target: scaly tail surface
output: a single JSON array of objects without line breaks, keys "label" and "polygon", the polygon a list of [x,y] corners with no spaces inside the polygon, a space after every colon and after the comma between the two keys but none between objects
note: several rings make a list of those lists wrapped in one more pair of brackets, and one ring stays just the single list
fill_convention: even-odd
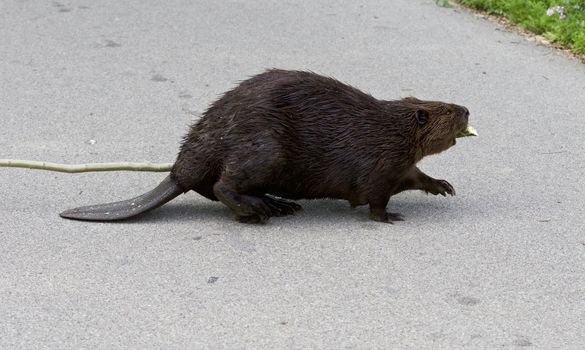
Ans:
[{"label": "scaly tail surface", "polygon": [[72,209],[60,213],[61,217],[75,220],[94,221],[112,221],[126,219],[156,208],[166,203],[184,192],[176,182],[169,175],[154,189],[144,194],[134,198],[123,201],[85,206]]}]

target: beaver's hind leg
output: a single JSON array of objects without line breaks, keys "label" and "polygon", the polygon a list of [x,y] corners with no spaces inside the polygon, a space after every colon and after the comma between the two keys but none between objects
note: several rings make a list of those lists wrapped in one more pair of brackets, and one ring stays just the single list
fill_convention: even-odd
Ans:
[{"label": "beaver's hind leg", "polygon": [[223,180],[221,180],[214,185],[214,193],[219,200],[234,211],[239,221],[249,223],[263,223],[267,221],[271,215],[271,210],[261,197],[242,194],[238,193],[235,187],[230,185]]},{"label": "beaver's hind leg", "polygon": [[297,203],[267,195],[257,195],[241,194],[235,189],[240,186],[230,186],[228,182],[221,180],[214,185],[213,189],[216,197],[223,203],[236,213],[238,221],[246,223],[264,223],[272,216],[280,217],[293,214],[297,211],[303,209]]},{"label": "beaver's hind leg", "polygon": [[272,216],[282,216],[291,214],[300,209],[298,204],[267,195],[267,190],[275,179],[282,175],[281,170],[285,161],[281,155],[279,146],[277,141],[268,136],[264,135],[253,141],[241,144],[236,151],[225,160],[223,170],[218,180],[213,186],[213,192],[218,199],[235,212],[239,221],[249,223],[264,223]]}]

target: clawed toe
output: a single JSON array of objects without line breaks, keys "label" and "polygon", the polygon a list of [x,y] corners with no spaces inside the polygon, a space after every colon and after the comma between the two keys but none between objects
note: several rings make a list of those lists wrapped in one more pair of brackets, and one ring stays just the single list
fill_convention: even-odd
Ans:
[{"label": "clawed toe", "polygon": [[434,180],[434,178],[432,183],[431,183],[430,187],[424,188],[425,192],[430,193],[435,195],[439,195],[439,194],[446,197],[447,194],[454,196],[456,195],[454,187],[447,181],[445,180]]},{"label": "clawed toe", "polygon": [[250,215],[248,216],[238,216],[237,219],[239,222],[249,224],[265,224],[268,219],[268,217],[259,215]]},{"label": "clawed toe", "polygon": [[402,215],[398,213],[383,212],[382,214],[370,213],[369,218],[375,221],[377,221],[392,224],[396,221],[404,221],[404,219]]},{"label": "clawed toe", "polygon": [[247,197],[247,202],[251,204],[251,213],[243,213],[238,215],[237,219],[239,222],[251,224],[262,224],[267,222],[271,216],[280,217],[293,214],[303,208],[296,203],[267,195],[259,197]]},{"label": "clawed toe", "polygon": [[404,220],[403,216],[399,213],[395,213],[387,212],[387,218],[392,221],[404,221]]},{"label": "clawed toe", "polygon": [[291,215],[298,211],[302,209],[302,207],[296,203],[278,198],[272,197],[273,196],[264,195],[263,199],[266,205],[270,208],[272,216],[282,216]]},{"label": "clawed toe", "polygon": [[448,181],[444,180],[438,180],[438,182],[442,188],[441,194],[444,196],[446,196],[446,194],[450,194],[452,196],[456,195],[455,194],[455,190],[454,188]]}]

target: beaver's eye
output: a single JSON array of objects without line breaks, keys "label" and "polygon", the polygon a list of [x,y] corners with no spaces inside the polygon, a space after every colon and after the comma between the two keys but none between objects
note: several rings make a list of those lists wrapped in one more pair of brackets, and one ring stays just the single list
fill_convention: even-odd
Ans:
[{"label": "beaver's eye", "polygon": [[447,110],[446,113],[447,115],[451,115],[452,113],[452,111],[451,110]]}]

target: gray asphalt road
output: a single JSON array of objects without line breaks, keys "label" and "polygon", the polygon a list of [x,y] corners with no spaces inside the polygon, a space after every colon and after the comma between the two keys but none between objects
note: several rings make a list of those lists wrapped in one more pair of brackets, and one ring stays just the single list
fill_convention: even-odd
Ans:
[{"label": "gray asphalt road", "polygon": [[550,49],[539,46],[464,11],[436,7],[433,1],[197,1],[2,1],[0,5],[0,158],[19,158],[60,162],[139,161],[172,162],[189,123],[216,97],[242,79],[270,67],[306,69],[334,76],[386,100],[406,95],[450,101],[468,106],[481,137],[461,140],[453,149],[423,161],[421,167],[432,176],[449,180],[458,190],[455,198],[434,197],[412,192],[393,198],[389,210],[401,212],[408,221],[390,225],[368,221],[366,208],[350,209],[348,203],[335,201],[302,202],[305,211],[294,217],[272,219],[266,226],[239,225],[225,207],[190,193],[137,221],[109,224],[61,220],[56,213],[73,206],[122,199],[144,192],[158,183],[165,175],[140,173],[101,173],[76,175],[0,168],[0,349],[498,349],[502,348],[585,349],[585,238],[584,155],[585,66]]}]

